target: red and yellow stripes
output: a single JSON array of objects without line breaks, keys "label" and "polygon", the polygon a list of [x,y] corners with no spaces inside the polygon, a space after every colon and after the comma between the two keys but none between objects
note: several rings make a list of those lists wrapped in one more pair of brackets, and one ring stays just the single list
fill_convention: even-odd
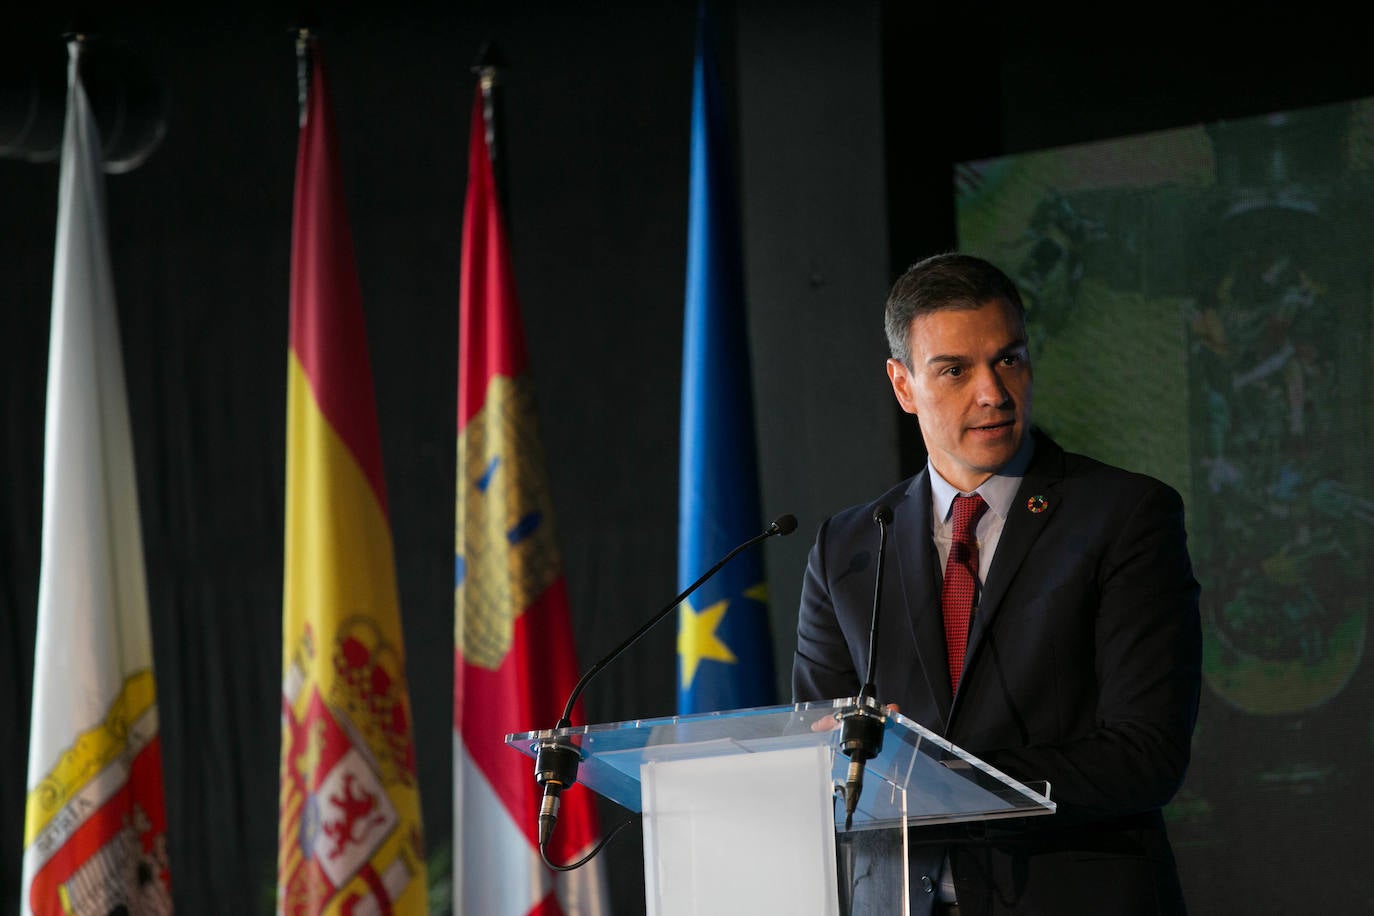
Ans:
[{"label": "red and yellow stripes", "polygon": [[306,117],[300,133],[294,213],[288,374],[286,515],[283,614],[283,723],[278,894],[282,913],[338,913],[368,899],[383,913],[427,913],[422,831],[397,584],[364,317],[342,193],[331,115],[318,49],[313,50]]}]

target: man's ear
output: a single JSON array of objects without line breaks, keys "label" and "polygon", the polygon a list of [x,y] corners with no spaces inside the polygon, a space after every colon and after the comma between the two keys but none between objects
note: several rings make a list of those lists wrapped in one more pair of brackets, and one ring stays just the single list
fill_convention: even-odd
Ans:
[{"label": "man's ear", "polygon": [[917,413],[913,389],[913,381],[910,371],[903,362],[894,358],[888,358],[886,366],[888,375],[895,396],[903,411],[913,415]]}]

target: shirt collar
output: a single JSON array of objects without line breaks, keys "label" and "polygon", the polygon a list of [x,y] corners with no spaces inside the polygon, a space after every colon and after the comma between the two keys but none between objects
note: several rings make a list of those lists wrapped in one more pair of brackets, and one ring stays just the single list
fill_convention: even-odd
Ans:
[{"label": "shirt collar", "polygon": [[[974,492],[979,493],[992,511],[1003,519],[1007,518],[1022,479],[1029,465],[1034,452],[1033,436],[1027,435],[1018,451],[1005,466],[982,483]],[[928,460],[927,464],[933,502],[934,516],[941,524],[949,519],[953,498],[962,493],[942,477]]]}]

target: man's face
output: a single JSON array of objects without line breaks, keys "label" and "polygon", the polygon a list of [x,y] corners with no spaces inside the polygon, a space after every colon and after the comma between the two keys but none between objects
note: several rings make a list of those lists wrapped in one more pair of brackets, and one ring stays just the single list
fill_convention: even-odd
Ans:
[{"label": "man's face", "polygon": [[924,313],[913,320],[909,333],[911,368],[891,358],[886,365],[893,390],[903,410],[917,417],[931,463],[949,483],[966,492],[974,489],[1012,459],[1029,430],[1032,387],[1032,374],[1023,330],[1012,305],[998,298],[971,309],[953,308]]}]

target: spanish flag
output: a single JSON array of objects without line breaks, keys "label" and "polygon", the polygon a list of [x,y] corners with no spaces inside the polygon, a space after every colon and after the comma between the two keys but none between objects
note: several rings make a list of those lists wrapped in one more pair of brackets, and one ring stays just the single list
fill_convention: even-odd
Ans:
[{"label": "spanish flag", "polygon": [[427,886],[419,795],[393,550],[363,312],[344,200],[327,88],[319,48],[303,39],[300,47],[306,98],[299,138],[294,206],[290,309],[278,888],[279,914],[427,913]]},{"label": "spanish flag", "polygon": [[[503,743],[505,734],[554,726],[579,676],[572,644],[567,592],[555,536],[553,514],[513,273],[497,196],[484,110],[492,85],[487,77],[476,90],[472,112],[460,290],[455,586],[456,632],[454,718],[455,789],[455,912],[466,914],[537,914],[541,916],[593,916],[607,911],[600,856],[574,871],[555,874],[542,863],[536,839],[539,793],[529,761]],[[593,799],[587,787],[576,784],[564,794],[557,827],[548,846],[550,861],[564,865],[586,854],[599,832]]]}]

